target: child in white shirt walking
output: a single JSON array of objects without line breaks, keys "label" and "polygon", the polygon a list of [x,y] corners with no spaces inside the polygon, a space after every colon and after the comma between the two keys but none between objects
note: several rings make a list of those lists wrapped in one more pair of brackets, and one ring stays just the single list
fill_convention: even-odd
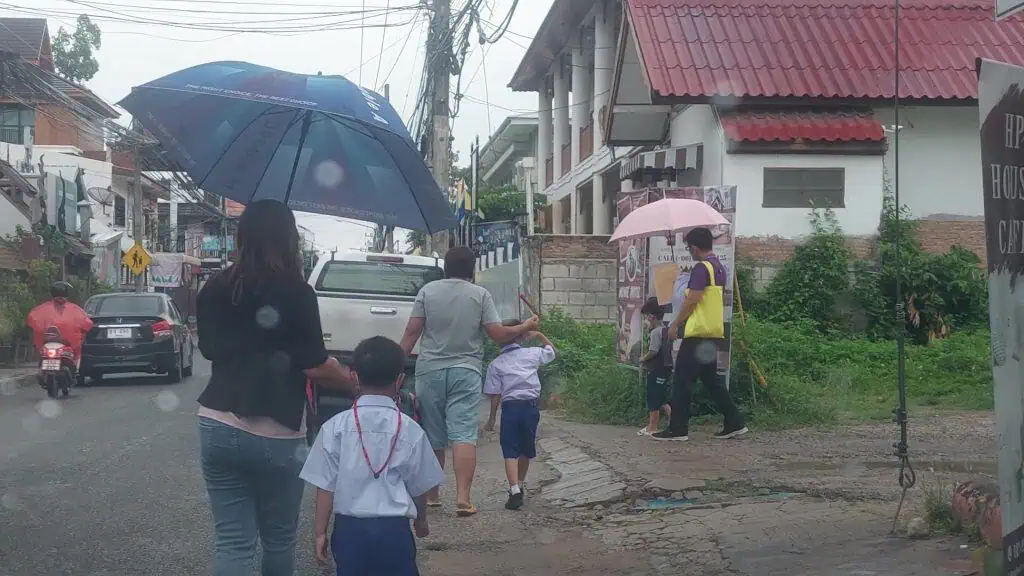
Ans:
[{"label": "child in white shirt walking", "polygon": [[[334,556],[338,576],[417,576],[416,547],[410,524],[412,519],[417,537],[426,537],[429,533],[426,511],[426,493],[443,483],[444,474],[421,427],[410,417],[403,414],[393,400],[404,379],[405,353],[398,344],[384,337],[372,337],[360,343],[354,352],[353,366],[361,394],[350,409],[331,418],[321,428],[299,477],[317,487],[315,521],[316,557],[326,563],[329,548]],[[327,531],[333,514],[334,533],[328,540]]]},{"label": "child in white shirt walking", "polygon": [[[499,403],[501,408],[500,444],[502,449],[509,489],[509,497],[505,507],[510,510],[517,510],[523,505],[524,491],[522,486],[525,481],[531,460],[536,457],[536,436],[540,418],[539,403],[541,388],[538,371],[540,367],[553,361],[557,354],[549,339],[539,332],[531,332],[523,335],[513,344],[506,345],[489,366],[483,392],[491,397],[491,408],[486,430],[493,430]],[[526,348],[521,345],[535,339],[540,340],[543,346]]]}]

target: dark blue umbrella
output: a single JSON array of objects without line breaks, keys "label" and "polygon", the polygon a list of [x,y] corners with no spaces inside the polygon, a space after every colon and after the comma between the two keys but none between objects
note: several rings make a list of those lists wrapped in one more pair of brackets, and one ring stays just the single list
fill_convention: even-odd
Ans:
[{"label": "dark blue umbrella", "polygon": [[300,75],[242,62],[216,62],[191,67],[135,88],[120,104],[142,123],[200,188],[245,204],[264,198],[280,199],[296,210],[322,213],[431,232],[452,228],[456,223],[445,195],[440,190],[397,113],[384,98],[339,76]]}]

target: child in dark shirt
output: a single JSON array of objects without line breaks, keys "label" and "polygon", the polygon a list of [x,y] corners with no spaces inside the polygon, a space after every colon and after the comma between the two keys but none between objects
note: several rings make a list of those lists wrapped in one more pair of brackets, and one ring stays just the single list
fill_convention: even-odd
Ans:
[{"label": "child in dark shirt", "polygon": [[641,312],[645,317],[649,330],[649,349],[640,359],[647,373],[646,388],[646,403],[649,416],[648,424],[637,432],[639,436],[647,436],[660,431],[660,415],[663,411],[667,419],[671,416],[671,407],[668,401],[668,384],[672,370],[672,343],[667,336],[667,329],[662,320],[664,312],[656,297],[650,297],[642,307]]}]

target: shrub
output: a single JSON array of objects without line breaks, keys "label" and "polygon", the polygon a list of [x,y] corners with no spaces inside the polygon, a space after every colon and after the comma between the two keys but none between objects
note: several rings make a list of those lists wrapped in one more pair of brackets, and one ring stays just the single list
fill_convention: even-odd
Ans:
[{"label": "shrub", "polygon": [[851,256],[840,228],[833,213],[829,210],[821,211],[814,210],[810,217],[813,232],[807,240],[796,247],[793,256],[786,262],[765,291],[761,313],[766,319],[781,322],[807,321],[822,331],[837,329],[844,323],[838,304],[849,288],[849,268]]},{"label": "shrub", "polygon": [[[910,214],[906,206],[900,209],[899,220],[893,198],[886,197],[884,204],[879,240],[880,264],[857,263],[853,284],[855,297],[867,317],[867,334],[876,338],[895,338],[901,328],[896,318],[896,284],[899,279],[907,315],[906,330],[913,342],[923,344],[948,335],[952,330],[983,327],[987,322],[987,287],[979,259],[971,252],[956,245],[943,255],[929,254],[922,249],[916,237],[917,223],[909,219]],[[900,235],[900,247],[897,252],[895,241]]]}]

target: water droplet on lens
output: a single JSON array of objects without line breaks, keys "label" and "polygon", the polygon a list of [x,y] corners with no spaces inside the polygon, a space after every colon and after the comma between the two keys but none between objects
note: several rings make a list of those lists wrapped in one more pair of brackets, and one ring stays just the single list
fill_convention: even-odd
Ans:
[{"label": "water droplet on lens", "polygon": [[174,392],[167,390],[159,392],[155,399],[155,403],[159,409],[165,412],[170,412],[175,410],[179,406],[180,402],[179,397]]},{"label": "water droplet on lens", "polygon": [[276,372],[285,372],[289,370],[291,363],[289,353],[280,350],[273,353],[270,358],[269,361],[270,368]]},{"label": "water droplet on lens", "polygon": [[704,364],[713,363],[717,361],[718,347],[712,342],[704,342],[697,346],[694,352],[696,358],[699,363]]},{"label": "water droplet on lens", "polygon": [[325,160],[316,166],[314,173],[315,180],[319,186],[326,188],[334,188],[341,184],[344,177],[344,170],[340,165],[332,160]]},{"label": "water droplet on lens", "polygon": [[295,459],[304,463],[309,453],[309,447],[304,443],[303,443],[296,447],[295,452]]},{"label": "water droplet on lens", "polygon": [[12,510],[16,509],[20,507],[20,499],[13,493],[5,493],[0,499],[0,506],[8,510]]},{"label": "water droplet on lens", "polygon": [[280,323],[280,314],[274,307],[267,305],[258,309],[256,313],[256,321],[258,325],[265,329],[273,329]]},{"label": "water droplet on lens", "polygon": [[60,405],[56,400],[48,399],[40,402],[37,406],[38,413],[45,418],[50,419],[54,419],[60,416],[62,409]]},{"label": "water droplet on lens", "polygon": [[25,430],[31,433],[35,433],[40,429],[41,425],[41,419],[38,415],[32,414],[22,418],[22,425]]}]

